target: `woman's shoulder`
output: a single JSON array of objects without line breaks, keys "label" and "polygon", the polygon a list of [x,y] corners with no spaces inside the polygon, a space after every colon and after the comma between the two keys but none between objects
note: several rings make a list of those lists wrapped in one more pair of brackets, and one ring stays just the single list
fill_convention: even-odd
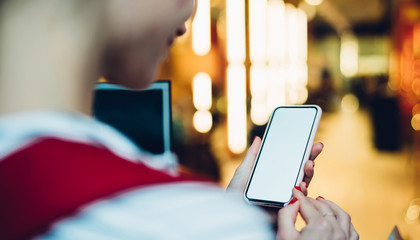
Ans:
[{"label": "woman's shoulder", "polygon": [[164,184],[133,190],[87,207],[75,217],[60,222],[54,226],[50,232],[45,235],[40,239],[54,239],[64,237],[70,232],[78,239],[91,239],[95,235],[99,238],[106,236],[112,239],[119,239],[123,236],[128,239],[246,239],[274,239],[274,235],[270,226],[269,219],[260,209],[247,205],[242,199],[224,192],[220,187],[204,183],[192,182],[181,182],[173,184]]},{"label": "woman's shoulder", "polygon": [[88,144],[104,146],[112,151],[129,159],[133,159],[139,154],[140,150],[126,137],[111,127],[98,121],[91,117],[83,114],[48,110],[41,110],[39,111],[27,112],[8,115],[0,118],[0,159],[3,157],[44,138],[54,138],[63,140]]}]

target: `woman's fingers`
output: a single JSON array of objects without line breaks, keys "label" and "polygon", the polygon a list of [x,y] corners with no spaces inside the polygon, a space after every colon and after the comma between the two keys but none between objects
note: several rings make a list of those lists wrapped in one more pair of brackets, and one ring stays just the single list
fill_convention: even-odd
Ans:
[{"label": "woman's fingers", "polygon": [[307,187],[307,183],[304,181],[302,181],[299,185],[300,188],[302,193],[306,196],[308,195]]},{"label": "woman's fingers", "polygon": [[255,161],[261,144],[261,138],[257,137],[255,137],[253,142],[249,148],[245,157],[243,161],[239,167],[238,166],[238,170],[242,170],[243,171],[249,175],[250,174]]},{"label": "woman's fingers", "polygon": [[231,191],[231,190],[243,192],[246,186],[248,179],[250,175],[261,144],[261,140],[259,137],[255,137],[255,138],[251,146],[250,146],[244,159],[240,166],[237,169],[232,179],[227,188],[227,191]]},{"label": "woman's fingers", "polygon": [[316,143],[314,143],[312,147],[311,152],[309,159],[310,160],[306,162],[304,168],[304,177],[303,181],[307,183],[307,187],[309,184],[314,174],[314,168],[315,164],[314,161],[318,155],[322,152],[324,146],[322,143],[318,142]]},{"label": "woman's fingers", "polygon": [[349,214],[348,214],[337,205],[334,203],[328,200],[321,198],[316,199],[320,202],[326,204],[322,206],[328,206],[330,210],[336,219],[338,224],[345,233],[346,233],[347,239],[350,239],[351,227],[352,226],[351,222],[351,218]]},{"label": "woman's fingers", "polygon": [[309,201],[310,198],[305,197],[305,195],[301,192],[294,188],[293,191],[293,196],[298,199],[300,206],[300,210],[299,210],[302,216],[306,223],[310,222],[311,220],[319,217],[321,215],[320,214],[314,205],[314,204]]},{"label": "woman's fingers", "polygon": [[359,235],[356,231],[352,223],[351,225],[350,240],[357,240],[359,239]]},{"label": "woman's fingers", "polygon": [[303,181],[307,183],[308,186],[314,175],[314,161],[310,160],[306,162],[304,166],[304,177]]},{"label": "woman's fingers", "polygon": [[314,143],[312,147],[311,152],[309,159],[310,160],[315,160],[318,155],[322,152],[324,146],[323,143],[319,142],[315,142],[317,143]]},{"label": "woman's fingers", "polygon": [[299,232],[295,229],[295,225],[297,217],[299,210],[299,202],[295,203],[287,206],[281,209],[278,213],[278,239],[297,239],[299,235]]},{"label": "woman's fingers", "polygon": [[316,236],[316,233],[323,232],[327,235],[329,235],[334,239],[346,239],[357,240],[359,237],[353,225],[352,225],[350,216],[336,204],[328,200],[323,199],[322,197],[318,197],[316,200],[305,196],[300,192],[295,189],[293,191],[294,196],[299,200],[300,207],[300,211],[302,218],[306,221],[307,225],[305,228],[305,234],[308,234],[308,232],[313,232]]}]

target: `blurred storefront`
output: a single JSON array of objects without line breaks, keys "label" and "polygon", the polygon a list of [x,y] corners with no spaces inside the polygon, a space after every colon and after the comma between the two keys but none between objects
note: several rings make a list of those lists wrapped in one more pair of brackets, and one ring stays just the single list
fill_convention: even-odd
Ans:
[{"label": "blurred storefront", "polygon": [[186,168],[227,184],[235,169],[240,163],[252,139],[257,135],[262,136],[270,113],[275,106],[289,104],[319,104],[325,112],[316,139],[325,143],[326,148],[317,161],[316,175],[310,189],[311,194],[322,195],[339,203],[351,214],[362,239],[385,239],[396,224],[406,239],[420,239],[420,190],[417,186],[420,182],[420,2],[413,0],[352,0],[289,0],[198,0],[198,9],[195,18],[188,23],[189,32],[178,41],[161,69],[159,79],[172,80],[174,151],[180,156],[180,161]]}]

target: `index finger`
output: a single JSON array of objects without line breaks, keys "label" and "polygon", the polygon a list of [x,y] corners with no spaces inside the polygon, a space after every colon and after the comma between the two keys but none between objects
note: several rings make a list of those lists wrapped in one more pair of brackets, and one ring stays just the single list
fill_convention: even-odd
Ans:
[{"label": "index finger", "polygon": [[314,143],[311,149],[311,153],[309,159],[310,160],[306,162],[304,166],[304,181],[309,185],[314,174],[314,168],[315,164],[314,161],[317,156],[322,152],[324,146],[322,143],[318,142],[316,143]]},{"label": "index finger", "polygon": [[278,211],[278,235],[279,239],[295,239],[298,234],[299,234],[295,227],[295,225],[299,209],[299,202],[295,203],[287,206]]},{"label": "index finger", "polygon": [[327,204],[334,213],[337,219],[338,223],[345,233],[349,236],[351,232],[351,225],[352,227],[350,215],[346,213],[343,209],[331,201],[322,198],[316,199],[326,204]]},{"label": "index finger", "polygon": [[319,142],[315,142],[317,143],[314,143],[312,147],[311,152],[309,159],[310,160],[315,160],[315,159],[322,151],[324,146],[323,143]]},{"label": "index finger", "polygon": [[300,208],[300,212],[302,216],[306,223],[310,222],[312,219],[320,217],[321,215],[313,203],[311,203],[307,197],[305,197],[303,193],[295,189],[293,189],[293,196],[297,198],[299,200]]}]

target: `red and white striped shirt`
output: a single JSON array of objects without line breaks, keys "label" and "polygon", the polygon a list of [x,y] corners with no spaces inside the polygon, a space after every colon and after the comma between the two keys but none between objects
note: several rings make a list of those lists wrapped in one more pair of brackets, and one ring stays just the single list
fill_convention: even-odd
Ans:
[{"label": "red and white striped shirt", "polygon": [[[26,239],[35,237],[49,239],[66,238],[73,239],[91,238],[112,239],[124,239],[129,236],[139,239],[165,239],[169,236],[173,239],[197,239],[206,239],[199,234],[204,234],[210,239],[223,239],[222,236],[232,239],[251,239],[263,236],[272,237],[266,217],[259,211],[231,197],[210,183],[197,178],[179,173],[173,166],[176,159],[169,155],[152,156],[140,150],[126,138],[110,127],[86,116],[45,111],[3,117],[0,121],[0,239]],[[97,216],[111,212],[108,219]],[[248,213],[249,219],[244,218]],[[243,238],[246,232],[248,237]]]}]

